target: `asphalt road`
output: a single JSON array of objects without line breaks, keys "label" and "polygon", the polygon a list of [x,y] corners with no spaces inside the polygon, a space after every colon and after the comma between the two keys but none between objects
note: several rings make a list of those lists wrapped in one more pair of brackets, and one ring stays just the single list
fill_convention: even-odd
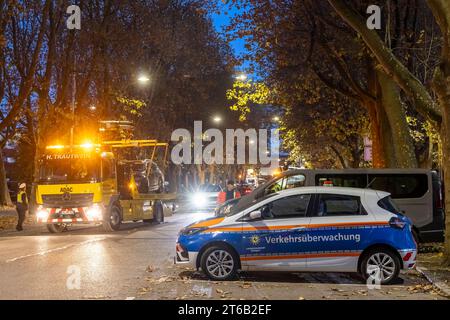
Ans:
[{"label": "asphalt road", "polygon": [[167,218],[165,224],[153,225],[138,223],[124,224],[121,231],[114,233],[104,233],[100,227],[75,227],[71,231],[56,235],[49,234],[45,227],[30,227],[22,233],[10,231],[0,232],[0,299],[260,299],[444,299],[415,270],[402,274],[402,280],[395,285],[385,286],[380,289],[368,289],[356,275],[331,273],[241,273],[238,280],[227,282],[213,282],[208,280],[200,273],[188,268],[173,265],[174,246],[177,234],[181,227],[209,215],[187,212],[179,212]]}]

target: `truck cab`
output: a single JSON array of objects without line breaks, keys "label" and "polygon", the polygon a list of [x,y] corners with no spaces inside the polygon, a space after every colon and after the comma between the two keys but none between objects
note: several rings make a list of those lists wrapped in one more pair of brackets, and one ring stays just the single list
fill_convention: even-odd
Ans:
[{"label": "truck cab", "polygon": [[118,198],[115,159],[113,153],[102,151],[100,145],[87,144],[69,147],[61,146],[51,146],[46,148],[46,152],[42,157],[39,164],[39,176],[35,190],[37,209],[36,215],[38,223],[46,223],[50,232],[59,232],[66,229],[68,225],[75,223],[85,223],[102,222],[106,212],[109,208],[113,199]]}]

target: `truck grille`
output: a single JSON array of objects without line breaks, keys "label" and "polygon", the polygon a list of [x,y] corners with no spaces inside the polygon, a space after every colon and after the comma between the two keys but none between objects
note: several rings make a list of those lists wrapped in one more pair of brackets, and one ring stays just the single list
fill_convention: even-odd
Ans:
[{"label": "truck grille", "polygon": [[72,193],[72,194],[45,195],[42,195],[43,204],[45,207],[60,208],[73,208],[86,207],[92,205],[93,201],[93,193],[80,194],[76,194]]}]

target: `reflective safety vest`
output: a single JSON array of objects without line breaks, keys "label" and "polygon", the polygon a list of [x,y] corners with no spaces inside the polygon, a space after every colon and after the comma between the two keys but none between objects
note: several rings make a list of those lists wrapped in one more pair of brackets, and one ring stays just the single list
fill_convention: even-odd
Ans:
[{"label": "reflective safety vest", "polygon": [[[17,196],[17,203],[26,204],[27,204],[27,196],[25,191],[19,191],[18,195]],[[23,195],[25,195],[25,197],[23,200]],[[25,198],[25,202],[23,201]]]}]

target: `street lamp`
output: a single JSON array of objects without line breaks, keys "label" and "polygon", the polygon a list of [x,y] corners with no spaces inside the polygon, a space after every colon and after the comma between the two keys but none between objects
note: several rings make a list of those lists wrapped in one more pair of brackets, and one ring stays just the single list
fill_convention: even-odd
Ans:
[{"label": "street lamp", "polygon": [[248,77],[247,76],[246,74],[242,73],[236,76],[236,78],[237,80],[242,81],[246,81]]},{"label": "street lamp", "polygon": [[215,123],[219,123],[222,122],[222,118],[219,116],[215,116],[213,119],[213,120]]},{"label": "street lamp", "polygon": [[138,80],[139,83],[144,84],[150,81],[150,78],[147,76],[143,74],[139,76],[137,80]]},{"label": "street lamp", "polygon": [[274,118],[273,116],[273,121],[278,122],[280,121],[280,117],[276,116]]}]

